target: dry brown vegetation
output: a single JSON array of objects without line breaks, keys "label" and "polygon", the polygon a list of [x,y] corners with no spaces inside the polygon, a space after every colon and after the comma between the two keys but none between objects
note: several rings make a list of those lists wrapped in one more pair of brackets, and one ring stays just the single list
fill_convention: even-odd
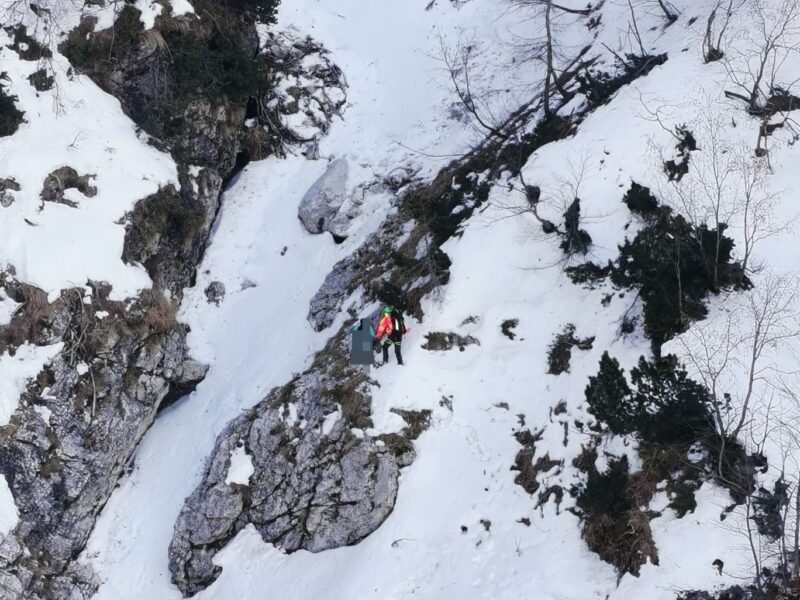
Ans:
[{"label": "dry brown vegetation", "polygon": [[8,351],[13,353],[16,348],[26,342],[36,340],[47,323],[47,318],[51,312],[46,293],[42,290],[33,286],[22,284],[17,284],[6,287],[6,292],[11,299],[20,304],[9,323],[0,327],[0,353]]}]

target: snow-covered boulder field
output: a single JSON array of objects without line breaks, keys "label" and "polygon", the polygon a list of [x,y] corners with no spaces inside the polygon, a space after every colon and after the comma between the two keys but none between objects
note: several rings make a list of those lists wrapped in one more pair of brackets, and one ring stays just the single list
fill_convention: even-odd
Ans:
[{"label": "snow-covered boulder field", "polygon": [[[0,597],[4,600],[334,599],[755,600],[800,598],[800,387],[800,315],[796,195],[800,97],[800,0],[371,0],[148,0],[95,2],[0,0]],[[401,309],[409,329],[402,342],[403,364],[350,364],[350,328],[360,318],[377,320],[385,304]]]}]

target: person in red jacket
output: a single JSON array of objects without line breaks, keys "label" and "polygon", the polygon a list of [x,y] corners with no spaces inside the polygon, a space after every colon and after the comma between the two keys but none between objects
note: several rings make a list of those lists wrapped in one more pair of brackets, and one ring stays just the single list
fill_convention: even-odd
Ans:
[{"label": "person in red jacket", "polygon": [[404,323],[402,315],[400,311],[389,306],[383,308],[376,335],[376,339],[378,339],[382,347],[383,357],[383,364],[388,363],[389,355],[388,351],[389,345],[394,345],[396,357],[399,365],[403,365],[401,350],[401,346],[403,335],[408,331]]}]

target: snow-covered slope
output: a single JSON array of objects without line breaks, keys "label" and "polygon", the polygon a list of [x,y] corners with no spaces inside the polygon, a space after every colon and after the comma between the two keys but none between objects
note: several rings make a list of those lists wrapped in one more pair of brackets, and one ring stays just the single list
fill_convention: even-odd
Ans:
[{"label": "snow-covered slope", "polygon": [[[703,35],[714,0],[672,2],[677,20],[667,25],[658,3],[605,0],[584,16],[582,3],[566,1],[554,29],[561,69],[585,46],[594,68],[614,73],[614,54],[666,55],[666,60],[632,80],[598,107],[580,93],[559,110],[563,118],[577,115],[575,133],[537,148],[519,169],[480,175],[491,184],[488,199],[441,248],[451,260],[448,282],[422,298],[422,320],[409,317],[403,368],[394,362],[370,372],[371,427],[352,434],[376,438],[405,430],[408,411],[430,415],[426,430],[413,442],[416,458],[400,475],[396,503],[386,521],[358,544],[317,552],[286,552],[266,542],[250,523],[213,557],[222,573],[195,597],[211,599],[411,598],[674,599],[684,590],[712,590],[752,581],[758,565],[775,565],[775,543],[748,536],[753,508],[712,476],[699,479],[691,512],[678,515],[669,473],[661,473],[644,507],[658,560],[646,559],[636,575],[619,571],[588,548],[576,497],[593,468],[602,473],[623,456],[636,474],[644,468],[637,435],[613,435],[598,425],[584,392],[606,351],[628,372],[654,351],[643,329],[643,301],[636,292],[602,281],[590,287],[574,283],[564,270],[588,260],[602,266],[617,259],[620,245],[648,226],[621,201],[633,181],[647,187],[679,213],[689,211],[685,198],[713,194],[710,172],[729,156],[759,164],[752,156],[761,121],[724,93],[747,67],[749,45],[758,43],[751,9],[777,10],[791,2],[755,2],[735,12],[728,29],[728,61],[704,62]],[[309,304],[339,262],[368,245],[387,219],[400,218],[404,193],[427,184],[452,160],[477,147],[488,133],[481,119],[496,127],[538,95],[542,78],[543,6],[507,0],[337,0],[282,0],[273,30],[311,38],[325,47],[347,81],[346,105],[312,153],[307,146],[288,144],[286,156],[250,162],[222,194],[221,206],[193,287],[185,290],[178,319],[188,324],[191,356],[211,366],[196,390],[162,411],[138,445],[127,472],[104,506],[78,562],[96,571],[101,599],[180,598],[167,555],[184,502],[206,476],[206,462],[226,424],[307,369],[341,326],[379,307],[369,291],[360,287],[341,302],[334,322],[318,332],[309,321]],[[142,267],[122,263],[123,216],[137,200],[178,179],[174,161],[142,140],[115,100],[84,78],[63,77],[64,112],[53,113],[48,99],[17,83],[35,69],[7,52],[0,55],[28,121],[15,136],[0,139],[0,179],[12,172],[22,188],[0,216],[0,263],[15,267],[16,278],[51,293],[99,279],[110,282],[118,298],[129,298],[151,283]],[[735,337],[718,384],[732,399],[724,419],[735,419],[747,381],[750,300],[776,287],[793,290],[798,256],[791,193],[797,182],[793,112],[777,111],[768,151],[769,166],[757,186],[770,207],[757,214],[760,238],[750,259],[752,288],[729,286],[708,299],[708,316],[663,346],[686,362],[689,375],[709,386],[707,364],[698,358],[698,343],[713,354]],[[798,297],[782,290],[778,329],[760,360],[746,426],[738,437],[750,453],[763,452],[769,465],[754,476],[768,490],[782,476],[796,494],[795,388]],[[335,158],[348,161],[347,202],[356,200],[344,241],[308,233],[298,219],[298,204]],[[14,356],[0,355],[0,413],[13,413],[24,381],[37,375],[62,346],[22,346]],[[69,196],[79,207],[40,202],[40,182],[54,169],[67,164],[92,177],[96,197]],[[575,197],[580,198],[580,227],[592,237],[587,255],[564,256],[559,236],[543,232],[539,218],[558,223]],[[743,192],[729,172],[720,188],[738,261],[753,240],[752,215],[729,207]],[[663,160],[676,159],[676,126],[693,132],[697,140],[682,188],[667,180]],[[569,323],[588,346],[572,351],[567,371],[555,375],[547,370],[550,346]],[[224,485],[248,487],[257,462],[242,448],[233,451]],[[0,477],[0,536],[18,523],[13,497]],[[435,331],[473,337],[462,349],[432,350],[424,347]],[[800,64],[790,51],[780,66],[778,84],[789,85]],[[564,494],[544,500],[520,481],[520,471],[533,467],[535,487]],[[522,183],[538,186],[542,195],[536,215],[529,209]],[[386,182],[399,173],[412,174],[413,184],[398,190]],[[225,296],[211,304],[205,291],[215,281],[224,284]],[[143,22],[152,27],[158,5],[140,2]],[[342,419],[342,410],[326,415],[324,436]],[[470,75],[470,96],[456,94],[465,74]],[[580,466],[590,448],[597,450],[591,467]],[[538,115],[514,134],[531,133]],[[172,2],[173,12],[190,11],[185,2]],[[47,145],[46,160],[30,160]],[[707,211],[697,220],[715,224]]]}]

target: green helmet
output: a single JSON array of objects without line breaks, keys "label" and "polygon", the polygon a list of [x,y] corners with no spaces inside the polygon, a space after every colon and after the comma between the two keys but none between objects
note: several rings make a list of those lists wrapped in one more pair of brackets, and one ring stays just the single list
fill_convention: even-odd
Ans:
[{"label": "green helmet", "polygon": [[391,314],[393,310],[393,308],[392,307],[387,305],[387,306],[384,307],[382,311],[382,314]]}]

